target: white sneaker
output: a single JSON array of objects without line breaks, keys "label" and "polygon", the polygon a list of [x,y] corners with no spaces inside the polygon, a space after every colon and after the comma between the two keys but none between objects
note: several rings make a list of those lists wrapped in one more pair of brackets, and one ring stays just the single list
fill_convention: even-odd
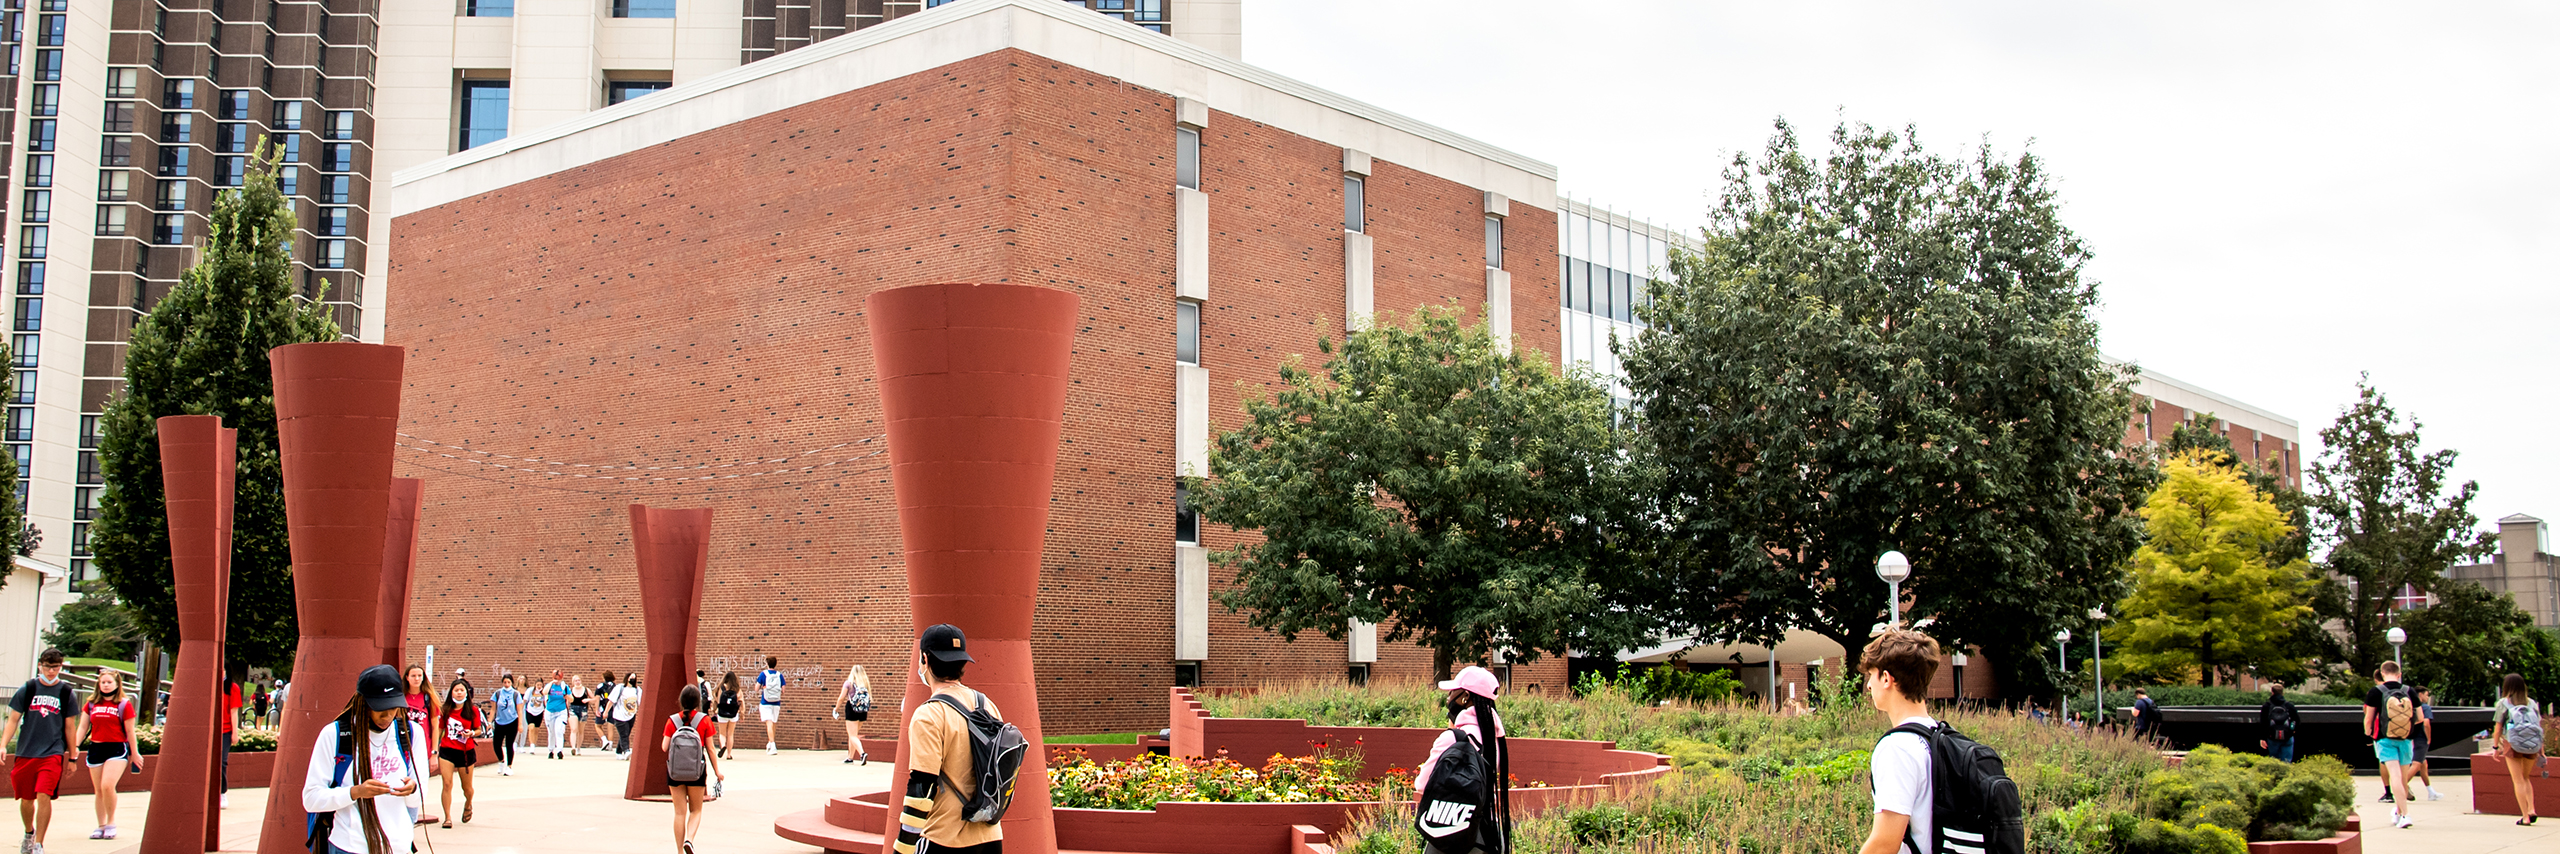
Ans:
[{"label": "white sneaker", "polygon": [[32,831],[27,831],[22,837],[21,850],[22,854],[26,854],[35,850],[36,845]]},{"label": "white sneaker", "polygon": [[27,845],[27,854],[44,854],[44,848],[41,844],[30,841]]},{"label": "white sneaker", "polygon": [[2414,826],[2414,820],[2409,816],[2405,814],[2395,814],[2394,823],[2394,827],[2404,829]]},{"label": "white sneaker", "polygon": [[768,742],[767,747],[768,755],[778,755],[778,748],[774,742]]},{"label": "white sneaker", "polygon": [[2442,795],[2430,786],[2427,787],[2428,797],[2428,801],[2441,800]]},{"label": "white sneaker", "polygon": [[224,793],[219,796],[218,802],[221,809],[228,809],[228,797],[227,793]]},{"label": "white sneaker", "polygon": [[512,764],[502,766],[500,773],[502,776],[512,776]]}]

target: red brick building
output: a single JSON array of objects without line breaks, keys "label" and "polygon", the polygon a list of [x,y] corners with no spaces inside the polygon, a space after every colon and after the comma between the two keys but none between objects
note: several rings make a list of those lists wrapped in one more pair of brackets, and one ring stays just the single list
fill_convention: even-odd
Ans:
[{"label": "red brick building", "polygon": [[[640,664],[642,642],[626,505],[717,508],[701,657],[750,677],[769,653],[796,677],[782,740],[801,746],[834,729],[825,700],[855,663],[889,686],[912,677],[903,574],[862,307],[874,290],[938,281],[1013,282],[1070,290],[1083,298],[1035,638],[1045,722],[1059,733],[1160,728],[1176,673],[1212,688],[1273,680],[1425,677],[1428,651],[1375,641],[1374,628],[1284,643],[1215,606],[1205,552],[1234,542],[1215,528],[1177,543],[1176,475],[1199,468],[1211,433],[1241,424],[1242,396],[1275,383],[1279,365],[1366,311],[1397,312],[1454,301],[1543,354],[1560,349],[1553,167],[1059,3],[1025,0],[966,15],[907,17],[395,175],[386,342],[410,348],[401,474],[429,480],[415,584],[412,647],[435,646],[439,668],[622,671]],[[1512,672],[1515,689],[1561,690],[1564,665],[1548,660]]]}]

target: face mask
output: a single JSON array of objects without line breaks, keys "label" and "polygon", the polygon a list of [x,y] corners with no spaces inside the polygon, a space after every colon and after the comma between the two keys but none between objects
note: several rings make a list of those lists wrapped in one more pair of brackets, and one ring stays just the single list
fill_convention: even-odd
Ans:
[{"label": "face mask", "polygon": [[1456,697],[1451,697],[1444,702],[1449,717],[1453,719],[1462,711],[1469,706],[1463,699]]}]

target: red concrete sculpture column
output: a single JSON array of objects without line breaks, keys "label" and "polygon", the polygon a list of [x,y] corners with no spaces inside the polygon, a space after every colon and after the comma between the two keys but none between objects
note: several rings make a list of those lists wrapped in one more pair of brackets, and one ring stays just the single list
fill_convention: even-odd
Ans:
[{"label": "red concrete sculpture column", "polygon": [[[1034,607],[1059,443],[1078,297],[1065,291],[1014,285],[950,283],[875,292],[868,300],[870,330],[881,389],[910,595],[913,637],[932,624],[951,623],[966,632],[973,657],[964,681],[990,698],[1036,745],[1041,735],[1031,644]],[[1007,851],[1049,854],[1057,850],[1044,757],[1034,750],[1018,780],[1014,802],[1003,822]],[[919,681],[909,679],[895,731],[930,694]],[[903,787],[908,770],[903,750],[891,776],[893,791]],[[895,839],[894,809],[883,834]]]},{"label": "red concrete sculpture column", "polygon": [[147,854],[196,854],[218,849],[217,777],[220,701],[224,661],[237,431],[223,427],[217,416],[165,416],[156,422],[181,640],[141,848]]},{"label": "red concrete sculpture column", "polygon": [[382,567],[390,508],[391,475],[405,352],[397,346],[331,342],[288,345],[270,351],[300,638],[272,778],[284,784],[272,786],[258,849],[263,854],[303,852],[305,821],[300,788],[317,734],[353,695],[356,674],[381,660]]},{"label": "red concrete sculpture column", "polygon": [[391,482],[381,565],[381,591],[376,632],[377,642],[383,652],[379,663],[405,668],[405,640],[410,618],[412,597],[412,570],[417,552],[419,516],[423,498],[423,479],[394,477]]},{"label": "red concrete sculpture column", "polygon": [[667,795],[665,756],[659,744],[662,722],[679,710],[679,692],[692,682],[693,651],[698,644],[700,606],[708,560],[714,510],[707,508],[676,510],[630,505],[632,536],[644,613],[646,653],[643,683],[643,707],[635,723],[625,793],[627,799]]}]

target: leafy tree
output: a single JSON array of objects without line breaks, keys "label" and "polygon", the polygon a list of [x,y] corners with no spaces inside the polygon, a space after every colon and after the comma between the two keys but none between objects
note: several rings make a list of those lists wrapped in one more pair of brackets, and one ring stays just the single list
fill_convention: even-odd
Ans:
[{"label": "leafy tree", "polygon": [[340,331],[315,301],[297,299],[290,254],[295,223],[275,182],[272,154],[261,153],[240,189],[222,191],[213,205],[201,259],[134,328],[127,347],[123,388],[102,416],[100,451],[105,487],[91,532],[91,548],[101,575],[122,598],[144,636],[165,649],[176,650],[178,638],[156,426],[158,416],[210,413],[238,431],[238,457],[227,646],[233,668],[288,662],[298,638],[268,351],[283,344],[335,340]]},{"label": "leafy tree", "polygon": [[1351,618],[1380,625],[1388,641],[1416,640],[1432,649],[1437,674],[1506,648],[1520,661],[1573,649],[1620,649],[1646,639],[1624,575],[1636,563],[1618,530],[1632,514],[1631,468],[1604,389],[1581,378],[1560,376],[1534,351],[1503,352],[1483,325],[1463,327],[1456,307],[1422,309],[1405,326],[1385,319],[1334,344],[1319,339],[1318,351],[1332,357],[1313,369],[1294,356],[1280,367],[1282,385],[1272,397],[1247,401],[1247,424],[1216,437],[1209,478],[1191,482],[1200,518],[1260,536],[1212,554],[1212,560],[1235,573],[1235,585],[1218,596],[1224,606],[1289,639],[1304,631],[1341,639]]},{"label": "leafy tree", "polygon": [[2472,581],[2438,580],[2433,604],[2405,612],[2400,623],[2410,636],[2404,654],[2410,682],[2433,688],[2438,703],[2485,704],[2497,695],[2501,678],[2510,671],[2547,682],[2557,675],[2548,671],[2560,662],[2549,661],[2550,634],[2535,627],[2530,614],[2521,609],[2510,596],[2491,591]]},{"label": "leafy tree", "polygon": [[1913,137],[1860,125],[1835,128],[1828,156],[1816,161],[1782,120],[1761,157],[1736,156],[1700,253],[1674,255],[1671,279],[1655,284],[1643,334],[1621,349],[1643,415],[1640,440],[1662,474],[1657,501],[1667,519],[1662,561],[1675,579],[1658,597],[1673,627],[1727,642],[1772,643],[1791,627],[1813,631],[1843,644],[1853,670],[1874,626],[1885,618],[1887,589],[1872,570],[1883,551],[1907,552],[1915,568],[1903,590],[1941,642],[1984,650],[2005,690],[2045,695],[2054,689],[2052,636],[2066,626],[2087,637],[2089,610],[2123,597],[2125,560],[2139,543],[2138,505],[2154,475],[2124,442],[2132,401],[2129,373],[2101,360],[2090,310],[2099,295],[2080,272],[2089,255],[2063,221],[2037,157],[1950,159],[1926,152]]},{"label": "leafy tree", "polygon": [[2161,463],[2193,451],[2210,451],[2221,455],[2213,461],[2219,467],[2236,472],[2253,488],[2273,501],[2292,532],[2270,550],[2270,557],[2278,562],[2309,558],[2309,522],[2306,496],[2299,490],[2285,484],[2281,471],[2271,466],[2241,461],[2230,438],[2220,427],[2222,420],[2209,412],[2188,421],[2181,422],[2158,447]]},{"label": "leafy tree", "polygon": [[[2222,671],[2276,663],[2290,648],[2289,637],[2313,611],[2307,601],[2311,585],[2306,559],[2279,560],[2276,554],[2294,533],[2273,500],[2228,465],[2228,456],[2215,450],[2188,450],[2167,461],[2164,478],[2143,509],[2149,539],[2132,556],[2133,592],[2117,608],[2119,619],[2105,632],[2122,646],[2123,663],[2132,670],[2201,672],[2202,684],[2211,686]],[[2299,670],[2298,663],[2280,662],[2280,666]]]},{"label": "leafy tree", "polygon": [[[17,467],[13,464],[0,464],[0,554],[31,556],[35,546],[41,539],[41,533],[24,518],[24,509],[17,496]],[[0,393],[0,397],[10,397],[14,391],[14,372],[0,372]],[[7,346],[0,346],[0,361],[14,362],[11,351]],[[11,571],[0,569],[0,586],[5,586]]]},{"label": "leafy tree", "polygon": [[2392,653],[2385,636],[2394,618],[2390,603],[2404,587],[2427,593],[2442,584],[2452,564],[2492,551],[2492,534],[2473,531],[2479,522],[2468,506],[2478,492],[2475,481],[2448,488],[2448,474],[2459,453],[2449,449],[2423,453],[2417,420],[2403,421],[2381,391],[2360,378],[2357,401],[2321,432],[2322,453],[2310,468],[2310,509],[2315,537],[2329,548],[2323,565],[2334,580],[2316,601],[2325,618],[2339,621],[2345,636],[2346,659],[2354,674],[2369,674]]},{"label": "leafy tree", "polygon": [[63,605],[57,610],[53,626],[41,634],[47,644],[75,657],[104,658],[131,661],[138,650],[142,635],[109,586],[98,580],[81,584],[81,598]]}]

